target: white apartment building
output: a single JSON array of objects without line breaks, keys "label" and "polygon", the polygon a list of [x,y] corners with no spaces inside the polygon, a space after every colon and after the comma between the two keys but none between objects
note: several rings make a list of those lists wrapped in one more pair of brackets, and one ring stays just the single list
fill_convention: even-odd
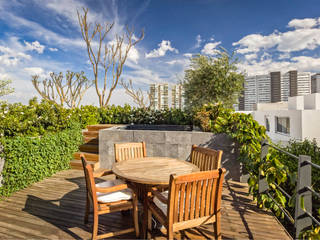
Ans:
[{"label": "white apartment building", "polygon": [[257,103],[270,103],[271,101],[271,82],[269,73],[264,75],[256,75],[257,89]]},{"label": "white apartment building", "polygon": [[150,87],[150,105],[151,109],[158,110],[160,110],[168,108],[168,84],[166,83],[162,84],[151,84]]},{"label": "white apartment building", "polygon": [[184,107],[184,90],[182,85],[180,84],[176,84],[178,85],[173,85],[171,88],[172,97],[171,102],[171,107],[174,109],[183,109]]},{"label": "white apartment building", "polygon": [[[269,74],[261,75],[249,76],[245,77],[245,84],[244,88],[243,97],[239,99],[239,110],[251,111],[255,110],[256,104],[261,103],[272,103],[284,101],[288,101],[288,97],[305,95],[311,93],[311,77],[310,73],[306,72],[300,72],[293,70],[283,74],[280,72],[270,72]],[[319,89],[320,87],[320,81],[319,83]]]},{"label": "white apartment building", "polygon": [[257,103],[257,111],[252,111],[251,113],[256,121],[260,124],[266,127],[268,136],[275,142],[286,144],[290,139],[294,139],[300,141],[307,139],[311,140],[316,139],[317,143],[320,144],[320,130],[319,126],[320,118],[320,93],[315,93],[302,96],[289,97],[288,102],[270,103]]}]

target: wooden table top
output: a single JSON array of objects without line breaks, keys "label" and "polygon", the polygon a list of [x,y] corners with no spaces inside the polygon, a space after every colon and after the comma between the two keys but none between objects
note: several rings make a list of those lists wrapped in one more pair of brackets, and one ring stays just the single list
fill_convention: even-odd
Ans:
[{"label": "wooden table top", "polygon": [[112,171],[119,177],[138,183],[152,185],[168,185],[171,174],[181,175],[200,171],[198,167],[186,161],[180,160],[174,158],[162,157],[147,157],[143,158],[139,158],[125,161],[118,162],[113,164]]}]

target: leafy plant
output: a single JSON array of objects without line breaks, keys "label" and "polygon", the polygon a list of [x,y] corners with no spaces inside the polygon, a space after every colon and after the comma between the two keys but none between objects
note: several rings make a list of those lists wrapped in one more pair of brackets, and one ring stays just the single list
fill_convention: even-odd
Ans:
[{"label": "leafy plant", "polygon": [[186,107],[189,109],[193,109],[197,107],[201,107],[203,104],[223,102],[225,106],[230,107],[237,102],[237,100],[243,88],[244,80],[244,75],[238,71],[237,64],[237,59],[234,58],[234,54],[229,54],[225,49],[221,49],[221,51],[217,51],[217,56],[214,58],[202,55],[197,55],[191,58],[191,63],[188,69],[186,69],[183,84]]},{"label": "leafy plant", "polygon": [[58,171],[70,168],[69,167],[69,163],[72,158],[72,154],[78,150],[78,146],[82,143],[82,135],[79,127],[75,127],[74,129],[69,129],[56,133],[50,133],[46,134],[41,137],[33,137],[19,136],[11,138],[0,138],[0,144],[4,147],[0,157],[5,159],[5,164],[2,173],[3,178],[2,183],[3,184],[0,188],[0,196],[7,196],[14,192],[24,188],[35,182],[39,181],[46,177],[50,176]]}]

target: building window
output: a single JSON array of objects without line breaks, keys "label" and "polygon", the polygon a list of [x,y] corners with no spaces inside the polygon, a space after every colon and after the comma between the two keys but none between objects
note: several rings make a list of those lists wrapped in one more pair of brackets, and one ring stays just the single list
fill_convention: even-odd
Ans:
[{"label": "building window", "polygon": [[290,134],[290,118],[288,117],[276,117],[276,132],[288,134]]},{"label": "building window", "polygon": [[270,129],[270,125],[269,120],[266,116],[265,119],[265,121],[266,131],[268,131],[269,133]]}]

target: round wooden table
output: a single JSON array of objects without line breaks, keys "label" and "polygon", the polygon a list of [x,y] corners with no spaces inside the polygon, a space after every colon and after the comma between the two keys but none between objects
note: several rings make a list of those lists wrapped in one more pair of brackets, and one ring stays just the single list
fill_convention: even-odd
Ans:
[{"label": "round wooden table", "polygon": [[158,185],[162,185],[164,186],[169,184],[170,176],[172,174],[181,175],[201,171],[198,167],[190,163],[185,161],[172,158],[164,157],[144,157],[130,160],[122,161],[114,164],[112,168],[113,173],[119,177],[127,180],[134,183],[136,186],[136,190],[142,199],[144,204],[143,205],[143,217],[141,236],[142,239],[145,239],[146,235],[146,231],[147,217],[145,213],[147,212],[147,200],[150,191],[150,187]]},{"label": "round wooden table", "polygon": [[174,158],[162,157],[144,157],[130,160],[122,161],[114,164],[112,168],[113,173],[119,177],[135,183],[150,185],[168,185],[171,174],[181,175],[200,171],[198,167],[186,161],[180,160]]}]

